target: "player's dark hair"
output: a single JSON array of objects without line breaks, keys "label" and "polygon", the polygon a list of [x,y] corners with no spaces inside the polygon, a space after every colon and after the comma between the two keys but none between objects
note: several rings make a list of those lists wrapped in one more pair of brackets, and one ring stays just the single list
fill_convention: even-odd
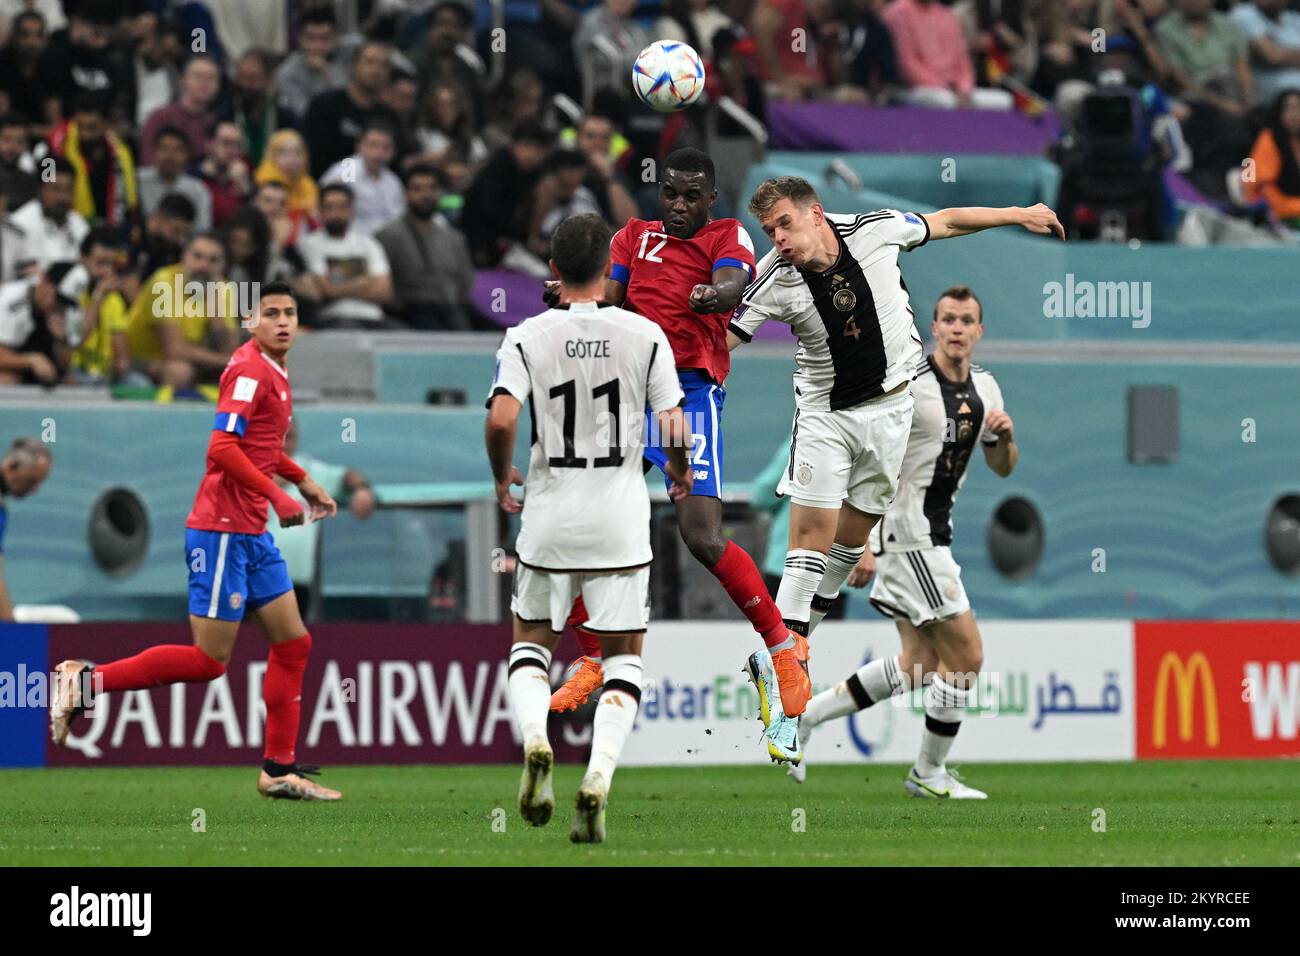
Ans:
[{"label": "player's dark hair", "polygon": [[296,294],[288,283],[281,281],[274,281],[260,286],[259,294],[260,298],[264,298],[275,295],[283,295],[288,296],[297,302]]},{"label": "player's dark hair", "polygon": [[160,199],[154,210],[155,214],[161,215],[165,218],[175,220],[179,219],[189,224],[196,222],[197,214],[193,201],[180,193],[168,193]]},{"label": "player's dark hair", "polygon": [[191,151],[190,142],[186,133],[178,127],[173,125],[163,125],[156,130],[153,136],[152,143],[155,149],[162,139],[167,138],[171,138],[179,140],[185,149],[188,155]]},{"label": "player's dark hair", "polygon": [[675,150],[668,155],[665,161],[665,170],[689,173],[704,173],[705,183],[708,189],[713,189],[715,182],[715,167],[713,161],[704,151],[691,147],[686,147]]},{"label": "player's dark hair", "polygon": [[599,216],[592,213],[568,217],[560,223],[551,238],[551,259],[562,282],[572,286],[582,286],[590,283],[601,275],[609,258],[609,247],[612,235],[611,227]]},{"label": "player's dark hair", "polygon": [[17,112],[7,112],[0,115],[0,130],[13,127],[21,127],[26,134],[30,124],[24,114]]},{"label": "player's dark hair", "polygon": [[327,195],[334,193],[341,193],[347,198],[350,204],[354,204],[354,192],[350,186],[340,182],[331,182],[320,189],[320,200],[322,205]]},{"label": "player's dark hair", "polygon": [[978,308],[980,325],[983,325],[983,304],[970,287],[963,285],[955,285],[947,289],[939,295],[935,302],[933,319],[937,320],[939,303],[942,299],[949,298],[958,301],[974,301]]},{"label": "player's dark hair", "polygon": [[99,227],[89,231],[79,246],[81,255],[89,256],[95,247],[100,247],[116,251],[124,248],[124,242],[117,231],[108,227]]}]

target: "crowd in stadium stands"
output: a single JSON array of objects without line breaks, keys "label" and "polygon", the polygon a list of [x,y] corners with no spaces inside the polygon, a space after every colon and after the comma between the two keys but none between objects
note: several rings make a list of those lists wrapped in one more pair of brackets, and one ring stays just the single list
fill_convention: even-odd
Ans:
[{"label": "crowd in stadium stands", "polygon": [[[700,136],[701,111],[663,118],[629,102],[630,60],[653,38],[685,39],[707,58],[711,98],[728,97],[761,122],[772,99],[997,110],[1057,108],[1067,129],[1079,124],[1091,91],[1121,85],[1175,129],[1187,173],[1208,198],[1300,223],[1300,13],[1285,0],[889,0],[504,0],[505,33],[494,34],[488,0],[0,0],[0,382],[105,382],[184,386],[213,381],[239,338],[238,316],[225,314],[220,295],[201,302],[174,293],[191,282],[287,280],[301,296],[308,327],[461,330],[493,327],[470,301],[475,269],[503,268],[545,278],[549,235],[566,215],[595,211],[619,226],[633,215],[654,215],[654,187],[643,163]],[[723,114],[714,119],[719,136],[743,134],[743,117]],[[1254,161],[1239,191],[1231,182],[1247,156]]]}]

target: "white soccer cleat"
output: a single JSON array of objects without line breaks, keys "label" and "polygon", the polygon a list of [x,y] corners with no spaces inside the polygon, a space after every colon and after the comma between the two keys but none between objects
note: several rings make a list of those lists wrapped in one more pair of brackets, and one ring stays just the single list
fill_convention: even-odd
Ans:
[{"label": "white soccer cleat", "polygon": [[608,791],[608,786],[602,774],[593,772],[586,774],[578,791],[573,822],[570,835],[571,841],[575,843],[602,843],[605,839],[605,813]]},{"label": "white soccer cleat", "polygon": [[93,665],[83,660],[65,660],[54,667],[56,677],[49,709],[52,741],[55,746],[62,747],[66,741],[72,722],[85,708],[84,691],[89,688],[82,676]]},{"label": "white soccer cleat", "polygon": [[925,798],[950,799],[969,799],[980,800],[987,799],[987,794],[963,783],[955,772],[945,769],[937,774],[926,777],[919,776],[914,766],[904,782],[905,789],[914,796]]},{"label": "white soccer cleat", "polygon": [[[801,754],[806,754],[806,745],[811,736],[814,726],[804,714],[799,720],[798,734],[799,742],[799,749]],[[787,765],[787,774],[797,783],[802,783],[806,780],[807,772],[807,760],[805,755],[798,764],[791,763]]]},{"label": "white soccer cleat", "polygon": [[521,814],[525,821],[534,826],[540,827],[549,822],[554,810],[554,800],[552,783],[553,751],[546,739],[539,736],[525,746],[525,759],[519,794],[519,805]]}]

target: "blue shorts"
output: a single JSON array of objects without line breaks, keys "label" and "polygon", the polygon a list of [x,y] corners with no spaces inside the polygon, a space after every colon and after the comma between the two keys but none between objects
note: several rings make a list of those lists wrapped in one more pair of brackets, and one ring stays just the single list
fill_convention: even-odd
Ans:
[{"label": "blue shorts", "polygon": [[255,610],[294,588],[286,565],[269,531],[259,535],[187,529],[185,536],[186,563],[189,568],[189,613],[196,616],[231,621],[241,621],[246,610]]},{"label": "blue shorts", "polygon": [[[679,380],[685,396],[684,410],[693,438],[690,460],[694,473],[693,495],[722,498],[723,444],[721,421],[726,392],[724,387],[715,383],[706,373],[698,371],[684,371],[679,373]],[[665,470],[667,455],[661,447],[656,417],[647,411],[647,417],[650,423],[650,433],[644,452],[644,458],[665,473],[665,487],[672,485]]]}]

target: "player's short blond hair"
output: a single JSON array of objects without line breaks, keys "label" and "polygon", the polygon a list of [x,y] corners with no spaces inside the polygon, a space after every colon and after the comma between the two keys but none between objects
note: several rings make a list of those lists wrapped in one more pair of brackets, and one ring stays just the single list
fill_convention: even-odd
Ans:
[{"label": "player's short blond hair", "polygon": [[748,204],[748,208],[751,214],[760,219],[765,215],[782,199],[789,199],[796,204],[806,208],[810,203],[820,202],[820,198],[812,184],[806,179],[796,176],[781,176],[764,180],[756,189]]}]

